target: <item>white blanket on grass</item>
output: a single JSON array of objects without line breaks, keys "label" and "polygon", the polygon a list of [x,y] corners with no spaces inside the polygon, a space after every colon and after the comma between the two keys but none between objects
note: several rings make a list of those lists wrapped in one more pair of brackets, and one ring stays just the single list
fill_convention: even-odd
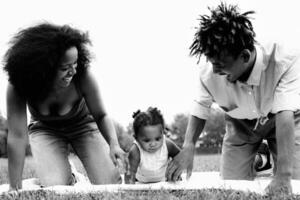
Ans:
[{"label": "white blanket on grass", "polygon": [[[222,180],[219,175],[219,172],[194,172],[189,180],[185,180],[185,174],[182,175],[183,180],[175,183],[167,182],[163,182],[147,184],[140,184],[138,183],[134,185],[122,184],[100,185],[91,185],[86,179],[82,179],[77,182],[74,186],[56,186],[46,187],[42,190],[49,190],[54,191],[58,193],[78,193],[82,192],[84,193],[102,191],[117,192],[121,190],[149,190],[147,189],[156,190],[167,189],[176,190],[180,190],[191,189],[195,190],[212,188],[223,189],[228,189],[241,190],[247,192],[255,192],[259,194],[264,194],[264,190],[271,181],[271,177],[264,177],[258,178],[253,181],[235,180]],[[42,188],[36,184],[37,180],[38,179],[33,178],[29,179],[23,180],[23,187],[22,191],[31,190],[37,190]],[[293,193],[300,195],[300,180],[292,180]],[[0,193],[7,192],[8,190],[8,184],[0,185]]]}]

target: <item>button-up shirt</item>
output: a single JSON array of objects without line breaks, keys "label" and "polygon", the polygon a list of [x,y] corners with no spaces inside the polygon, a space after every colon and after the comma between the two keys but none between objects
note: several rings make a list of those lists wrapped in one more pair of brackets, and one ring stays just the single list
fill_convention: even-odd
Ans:
[{"label": "button-up shirt", "polygon": [[255,45],[256,51],[256,58],[254,66],[250,75],[246,82],[237,81],[234,83],[229,82],[224,76],[213,73],[212,65],[208,63],[200,68],[200,77],[198,93],[191,114],[192,115],[202,119],[207,119],[213,102],[217,103],[227,114],[234,118],[243,119],[252,119],[264,117],[271,113],[275,114],[280,111],[287,110],[295,111],[300,109],[300,56],[299,51],[293,50],[288,50],[276,43],[264,45]]}]

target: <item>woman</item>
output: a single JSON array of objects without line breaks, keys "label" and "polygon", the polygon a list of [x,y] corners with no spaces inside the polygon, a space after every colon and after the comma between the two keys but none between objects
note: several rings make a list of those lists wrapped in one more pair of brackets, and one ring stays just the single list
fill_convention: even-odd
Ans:
[{"label": "woman", "polygon": [[[90,54],[86,47],[90,42],[88,35],[67,25],[63,26],[54,25],[49,23],[45,23],[24,29],[17,33],[11,42],[11,46],[6,53],[4,70],[8,73],[9,81],[7,92],[7,113],[9,133],[8,138],[8,155],[9,179],[11,189],[18,189],[22,187],[21,179],[25,155],[25,148],[29,138],[33,156],[36,162],[36,171],[43,186],[60,185],[70,185],[74,183],[68,159],[68,145],[70,144],[84,165],[91,183],[96,184],[102,184],[117,183],[121,181],[119,172],[115,166],[118,158],[124,161],[125,156],[119,145],[114,127],[106,112],[95,80],[89,70]],[[31,113],[31,121],[27,128],[27,122],[26,105]]]}]

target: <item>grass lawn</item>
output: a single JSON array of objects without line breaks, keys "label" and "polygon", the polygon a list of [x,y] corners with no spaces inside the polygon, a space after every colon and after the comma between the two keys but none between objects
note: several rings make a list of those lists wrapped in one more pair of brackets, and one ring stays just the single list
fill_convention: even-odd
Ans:
[{"label": "grass lawn", "polygon": [[[219,171],[219,163],[220,155],[219,155],[213,154],[215,155],[196,155],[194,158],[194,171]],[[31,178],[33,177],[37,177],[34,168],[34,163],[32,157],[27,157],[25,161],[25,163],[23,175],[23,179]],[[0,161],[0,184],[8,183],[8,179],[7,174],[8,174],[7,159],[1,158]],[[70,156],[71,161],[72,160],[75,165],[77,170],[81,173],[86,174],[81,162],[76,156]]]},{"label": "grass lawn", "polygon": [[268,196],[264,196],[253,193],[237,191],[233,190],[211,189],[204,189],[200,190],[163,190],[155,191],[151,190],[139,191],[128,191],[106,192],[80,193],[59,194],[52,191],[41,190],[33,191],[26,191],[16,194],[4,194],[0,195],[0,200],[24,200],[22,199],[54,200],[58,199],[61,200],[96,200],[100,199],[121,200],[241,200],[273,200],[296,199],[300,199],[300,196],[288,196],[281,194],[276,194]]},{"label": "grass lawn", "polygon": [[[148,199],[155,200],[191,200],[189,199],[205,200],[209,199],[216,200],[234,199],[235,200],[240,199],[249,200],[260,199],[264,200],[273,199],[277,200],[286,199],[300,199],[300,196],[285,196],[282,194],[275,194],[271,196],[263,196],[253,193],[230,190],[214,189],[204,189],[200,190],[166,190],[154,191],[150,190],[144,191],[128,191],[106,192],[97,192],[86,194],[79,193],[59,194],[52,191],[39,190],[37,191],[27,191],[16,194],[4,194],[0,195],[0,200],[27,199],[52,200],[57,199],[67,200],[76,199],[89,200],[106,199],[119,200],[123,199],[130,200],[144,200]],[[194,159],[194,171],[219,171],[219,167],[220,155],[196,155]],[[24,179],[34,177],[36,176],[33,166],[33,159],[29,157],[26,158],[23,176]],[[7,159],[0,159],[0,184],[8,183],[7,174]],[[75,156],[71,156],[71,159],[80,173],[86,174],[80,161]]]}]

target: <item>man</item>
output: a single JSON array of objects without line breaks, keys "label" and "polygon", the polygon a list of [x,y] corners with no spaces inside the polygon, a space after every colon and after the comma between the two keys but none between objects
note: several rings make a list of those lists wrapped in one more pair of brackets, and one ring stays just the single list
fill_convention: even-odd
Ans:
[{"label": "man", "polygon": [[168,179],[176,181],[184,169],[187,169],[187,177],[191,176],[195,143],[203,129],[212,103],[216,102],[226,113],[226,133],[223,141],[221,161],[221,175],[223,179],[246,180],[252,180],[255,175],[253,164],[258,149],[263,139],[267,140],[275,163],[273,179],[266,191],[279,190],[284,189],[287,193],[291,193],[291,178],[300,179],[300,145],[300,119],[300,61],[298,52],[288,51],[276,43],[263,46],[256,43],[253,28],[248,16],[255,12],[240,13],[238,7],[222,3],[215,9],[210,9],[212,16],[202,15],[200,19],[200,26],[196,33],[191,48],[191,55],[198,56],[204,55],[208,61],[206,66],[201,68],[199,88],[199,93],[190,117],[182,150],[170,164],[166,175]]}]

